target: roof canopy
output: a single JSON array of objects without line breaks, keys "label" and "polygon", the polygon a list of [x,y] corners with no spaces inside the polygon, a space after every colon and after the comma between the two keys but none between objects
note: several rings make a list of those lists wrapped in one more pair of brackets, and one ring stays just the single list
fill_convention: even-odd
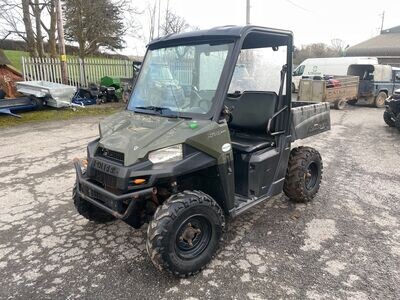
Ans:
[{"label": "roof canopy", "polygon": [[[212,42],[231,41],[239,39],[241,36],[252,35],[251,41],[256,44],[244,44],[242,48],[262,47],[266,47],[284,45],[286,44],[289,36],[292,36],[292,32],[284,30],[255,26],[235,26],[230,25],[226,26],[216,27],[206,30],[202,30],[169,35],[158,38],[150,42],[148,48],[153,49],[185,44],[207,42],[214,41]],[[266,40],[264,34],[270,34],[270,38]]]},{"label": "roof canopy", "polygon": [[379,57],[392,56],[400,56],[400,26],[389,29],[383,30],[380,35],[360,43],[347,49],[346,54],[348,56],[375,56]]}]

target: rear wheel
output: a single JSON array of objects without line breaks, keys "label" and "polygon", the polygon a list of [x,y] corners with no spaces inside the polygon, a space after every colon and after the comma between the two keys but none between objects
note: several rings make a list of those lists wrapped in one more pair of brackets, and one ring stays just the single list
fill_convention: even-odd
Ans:
[{"label": "rear wheel", "polygon": [[183,277],[195,274],[205,267],[211,260],[215,254],[219,246],[225,222],[223,213],[220,207],[210,196],[198,191],[184,191],[184,192],[171,196],[163,205],[159,207],[155,213],[154,218],[150,223],[148,227],[146,249],[154,265],[160,270],[165,270],[176,276]]},{"label": "rear wheel", "polygon": [[299,147],[293,149],[290,154],[290,155],[284,186],[284,193],[292,200],[298,202],[308,202],[312,200],[318,192],[321,182],[323,165],[321,157],[318,151],[310,147]]},{"label": "rear wheel", "polygon": [[385,111],[383,115],[383,118],[386,124],[390,127],[395,127],[395,122],[392,118],[392,116],[389,112]]},{"label": "rear wheel", "polygon": [[73,189],[73,191],[72,196],[76,210],[78,211],[78,213],[87,219],[98,223],[105,223],[113,221],[115,217],[108,213],[95,206],[89,202],[85,200],[80,197],[79,196],[76,191],[76,182]]},{"label": "rear wheel", "polygon": [[375,106],[378,108],[383,108],[385,105],[385,101],[387,98],[387,94],[384,92],[379,92],[379,93],[375,99]]},{"label": "rear wheel", "polygon": [[346,100],[340,99],[342,100],[337,100],[339,101],[335,102],[335,108],[339,110],[341,110],[345,109],[346,105]]}]

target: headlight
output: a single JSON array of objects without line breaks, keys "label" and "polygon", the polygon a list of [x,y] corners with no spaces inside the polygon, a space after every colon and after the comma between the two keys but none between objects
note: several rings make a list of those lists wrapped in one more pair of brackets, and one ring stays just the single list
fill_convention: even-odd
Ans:
[{"label": "headlight", "polygon": [[180,143],[179,145],[175,145],[151,152],[149,153],[148,158],[153,164],[164,162],[170,162],[182,160],[183,157],[182,146]]}]

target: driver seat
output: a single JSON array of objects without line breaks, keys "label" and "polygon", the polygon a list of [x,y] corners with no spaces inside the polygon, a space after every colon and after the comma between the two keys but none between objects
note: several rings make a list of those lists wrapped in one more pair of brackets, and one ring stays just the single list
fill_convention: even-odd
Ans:
[{"label": "driver seat", "polygon": [[245,91],[237,97],[232,96],[228,96],[225,100],[224,104],[227,106],[231,113],[231,119],[229,126],[231,137],[231,142],[233,149],[243,153],[251,153],[266,148],[274,146],[275,142],[274,137],[266,133],[267,125],[270,118],[274,115],[278,101],[278,97],[275,92],[255,91]]}]

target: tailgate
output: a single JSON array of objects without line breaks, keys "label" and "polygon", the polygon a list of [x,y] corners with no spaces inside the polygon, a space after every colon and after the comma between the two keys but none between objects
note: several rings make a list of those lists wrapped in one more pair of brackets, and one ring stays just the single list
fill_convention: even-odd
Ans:
[{"label": "tailgate", "polygon": [[299,139],[303,139],[323,132],[331,129],[331,125],[330,120],[330,108],[329,103],[320,103],[312,104],[305,102],[292,102],[292,112],[291,129],[292,141]]}]

